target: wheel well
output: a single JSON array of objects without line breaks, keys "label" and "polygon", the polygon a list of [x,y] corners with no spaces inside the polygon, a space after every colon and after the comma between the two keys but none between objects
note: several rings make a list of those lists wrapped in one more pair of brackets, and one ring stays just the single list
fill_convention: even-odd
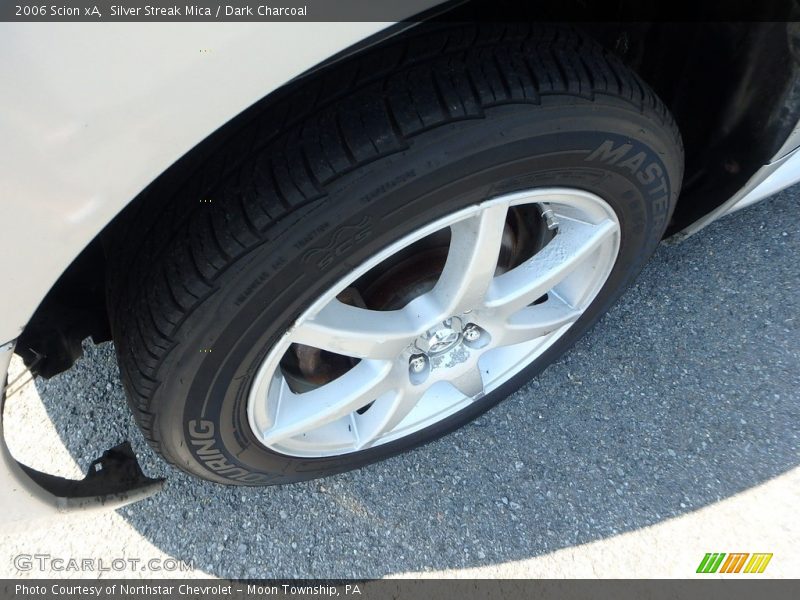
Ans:
[{"label": "wheel well", "polygon": [[[683,189],[667,233],[674,233],[717,207],[741,188],[752,175],[778,152],[800,117],[800,83],[797,53],[800,25],[778,22],[720,23],[666,23],[655,21],[631,22],[621,7],[618,20],[569,25],[580,29],[614,52],[653,87],[674,115],[684,140],[686,166]],[[462,4],[434,22],[411,27],[405,24],[382,38],[376,38],[317,67],[264,98],[217,130],[158,177],[101,233],[67,269],[42,302],[18,340],[17,352],[43,376],[48,377],[68,369],[81,354],[81,341],[90,336],[97,343],[110,339],[105,292],[105,245],[111,242],[111,231],[143,206],[147,196],[167,197],[237,131],[267,113],[286,109],[287,105],[303,100],[303,87],[325,77],[331,65],[358,59],[368,66],[373,51],[402,37],[419,35],[420,30],[449,27],[447,21],[472,21],[486,19],[487,3],[477,0]]]},{"label": "wheel well", "polygon": [[595,36],[620,55],[660,96],[674,116],[682,135],[685,152],[685,174],[680,198],[666,235],[679,231],[719,206],[741,189],[752,175],[778,153],[800,117],[798,62],[798,45],[800,30],[797,24],[779,22],[719,23],[650,23],[601,25]]}]

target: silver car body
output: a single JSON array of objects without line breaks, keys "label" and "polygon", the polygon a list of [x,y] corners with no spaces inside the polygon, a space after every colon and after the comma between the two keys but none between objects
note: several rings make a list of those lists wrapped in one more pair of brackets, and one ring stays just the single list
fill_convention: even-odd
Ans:
[{"label": "silver car body", "polygon": [[[0,383],[4,382],[16,339],[56,280],[95,236],[148,184],[210,133],[261,98],[326,59],[391,25],[391,23],[230,23],[132,24],[48,23],[0,24],[0,80],[4,82],[0,98],[0,200],[0,239],[5,250],[0,259]],[[130,493],[74,500],[46,491],[14,460],[4,442],[0,418],[0,503],[4,528],[25,525],[32,519],[92,507],[114,507],[141,498],[159,487],[155,484]],[[800,180],[800,135],[797,128],[771,163],[763,166],[733,198],[683,233],[690,234],[729,211],[749,205]],[[436,2],[408,2],[409,16]]]}]

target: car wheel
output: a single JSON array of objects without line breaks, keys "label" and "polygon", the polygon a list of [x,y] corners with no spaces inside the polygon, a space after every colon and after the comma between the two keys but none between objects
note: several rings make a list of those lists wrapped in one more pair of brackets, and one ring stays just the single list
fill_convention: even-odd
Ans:
[{"label": "car wheel", "polygon": [[272,133],[250,128],[251,149],[243,153],[235,140],[226,147],[228,168],[218,169],[204,191],[191,183],[164,208],[146,208],[124,221],[124,230],[141,232],[134,250],[121,234],[111,253],[111,320],[122,376],[134,412],[147,438],[167,460],[190,473],[225,484],[274,484],[309,479],[352,469],[426,443],[466,423],[518,388],[560,355],[610,307],[652,254],[666,227],[681,184],[683,156],[677,128],[659,99],[638,77],[602,48],[567,31],[517,29],[503,37],[475,35],[452,50],[434,33],[427,43],[438,50],[420,58],[410,48],[370,77],[353,75],[354,65],[339,66],[341,89],[327,97],[316,89],[310,108]]}]

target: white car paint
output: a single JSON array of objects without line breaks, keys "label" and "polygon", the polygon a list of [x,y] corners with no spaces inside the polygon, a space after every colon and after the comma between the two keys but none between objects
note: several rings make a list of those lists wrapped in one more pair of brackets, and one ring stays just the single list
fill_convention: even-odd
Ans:
[{"label": "white car paint", "polygon": [[800,175],[800,150],[795,150],[787,155],[775,161],[765,168],[772,167],[767,175],[757,186],[747,193],[733,205],[729,212],[733,212],[751,205],[779,192],[797,182]]},{"label": "white car paint", "polygon": [[[0,295],[0,343],[16,338],[54,282],[81,251],[123,207],[164,170],[213,131],[259,99],[330,56],[387,27],[392,23],[330,23],[103,23],[33,23],[0,25],[0,137],[0,239],[6,251],[0,263],[0,280],[6,293]],[[427,1],[409,3],[410,14]]]}]

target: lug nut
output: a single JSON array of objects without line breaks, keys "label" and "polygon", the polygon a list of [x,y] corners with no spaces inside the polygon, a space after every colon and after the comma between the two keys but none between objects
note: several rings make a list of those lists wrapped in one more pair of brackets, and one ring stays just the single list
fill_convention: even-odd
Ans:
[{"label": "lug nut", "polygon": [[425,369],[426,365],[426,360],[424,355],[415,355],[410,358],[409,367],[412,373],[420,373]]},{"label": "lug nut", "polygon": [[465,340],[472,342],[477,341],[481,337],[481,333],[479,329],[474,325],[470,324],[465,329],[463,333]]}]

